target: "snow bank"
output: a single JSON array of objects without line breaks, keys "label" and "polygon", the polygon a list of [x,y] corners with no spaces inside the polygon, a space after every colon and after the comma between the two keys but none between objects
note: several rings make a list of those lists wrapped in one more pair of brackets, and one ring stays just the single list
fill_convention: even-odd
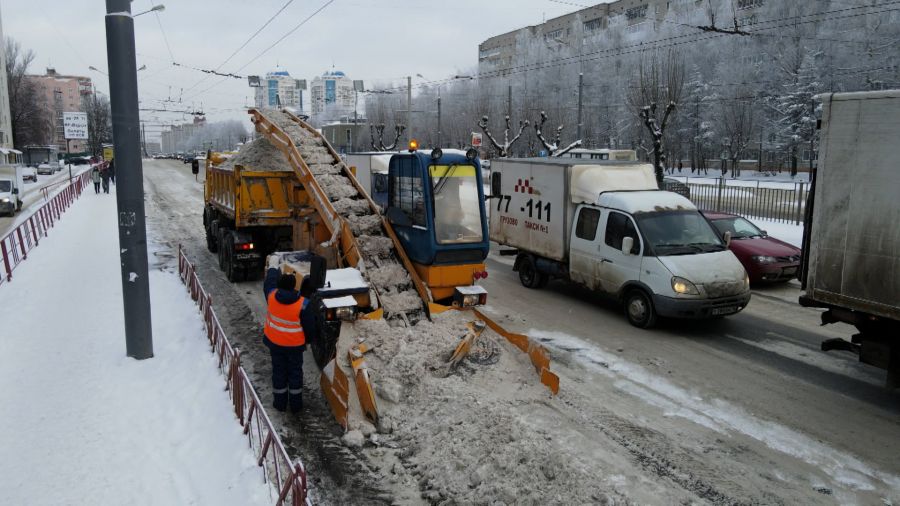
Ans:
[{"label": "snow bank", "polygon": [[200,317],[176,275],[157,271],[150,273],[155,358],[139,362],[125,357],[114,186],[111,195],[84,195],[66,214],[64,220],[17,271],[15,281],[0,288],[0,319],[8,330],[0,341],[0,403],[4,411],[0,423],[0,500],[1,504],[271,504],[269,492],[231,410],[230,402],[207,345]]},{"label": "snow bank", "polygon": [[797,225],[790,223],[779,222],[750,216],[745,217],[761,229],[766,231],[769,236],[779,239],[802,249],[803,232],[804,228],[803,224]]}]

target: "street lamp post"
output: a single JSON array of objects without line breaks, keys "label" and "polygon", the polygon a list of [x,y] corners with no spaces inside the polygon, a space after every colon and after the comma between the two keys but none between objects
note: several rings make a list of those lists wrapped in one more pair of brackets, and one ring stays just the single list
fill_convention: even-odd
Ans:
[{"label": "street lamp post", "polygon": [[146,232],[141,152],[134,25],[130,0],[106,0],[107,13],[105,18],[111,106],[115,160],[118,182],[116,191],[117,199],[119,242],[127,356],[139,359],[145,359],[153,357]]}]

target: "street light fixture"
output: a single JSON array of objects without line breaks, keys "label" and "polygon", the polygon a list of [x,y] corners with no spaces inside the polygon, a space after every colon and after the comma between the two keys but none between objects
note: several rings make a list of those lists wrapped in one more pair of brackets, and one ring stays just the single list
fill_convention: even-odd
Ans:
[{"label": "street light fixture", "polygon": [[137,14],[132,15],[132,19],[133,18],[152,12],[161,12],[165,10],[165,6],[163,4],[159,4],[154,6],[150,9],[146,11],[141,12]]},{"label": "street light fixture", "polygon": [[97,72],[107,76],[109,75],[105,72],[93,66],[89,66],[89,70]]}]

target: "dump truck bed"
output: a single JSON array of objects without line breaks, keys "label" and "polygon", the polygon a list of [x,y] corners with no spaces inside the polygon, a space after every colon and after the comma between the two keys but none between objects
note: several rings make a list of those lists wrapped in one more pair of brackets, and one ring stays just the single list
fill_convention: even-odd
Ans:
[{"label": "dump truck bed", "polygon": [[206,175],[205,201],[234,221],[236,227],[291,225],[292,221],[298,183],[295,175],[289,166],[277,169],[259,170],[239,164],[224,164],[217,166],[208,163]]}]

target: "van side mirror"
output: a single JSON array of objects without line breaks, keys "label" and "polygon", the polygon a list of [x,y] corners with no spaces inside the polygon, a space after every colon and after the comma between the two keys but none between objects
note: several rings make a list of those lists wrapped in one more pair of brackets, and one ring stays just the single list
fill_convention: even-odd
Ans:
[{"label": "van side mirror", "polygon": [[19,194],[19,190],[18,188],[13,188],[12,193],[12,194],[16,195]]},{"label": "van side mirror", "polygon": [[726,246],[730,246],[731,241],[732,239],[732,235],[730,231],[726,231],[723,235],[723,239],[726,245]]},{"label": "van side mirror", "polygon": [[634,245],[634,238],[630,237],[624,237],[622,243],[622,253],[626,255],[631,255]]}]

